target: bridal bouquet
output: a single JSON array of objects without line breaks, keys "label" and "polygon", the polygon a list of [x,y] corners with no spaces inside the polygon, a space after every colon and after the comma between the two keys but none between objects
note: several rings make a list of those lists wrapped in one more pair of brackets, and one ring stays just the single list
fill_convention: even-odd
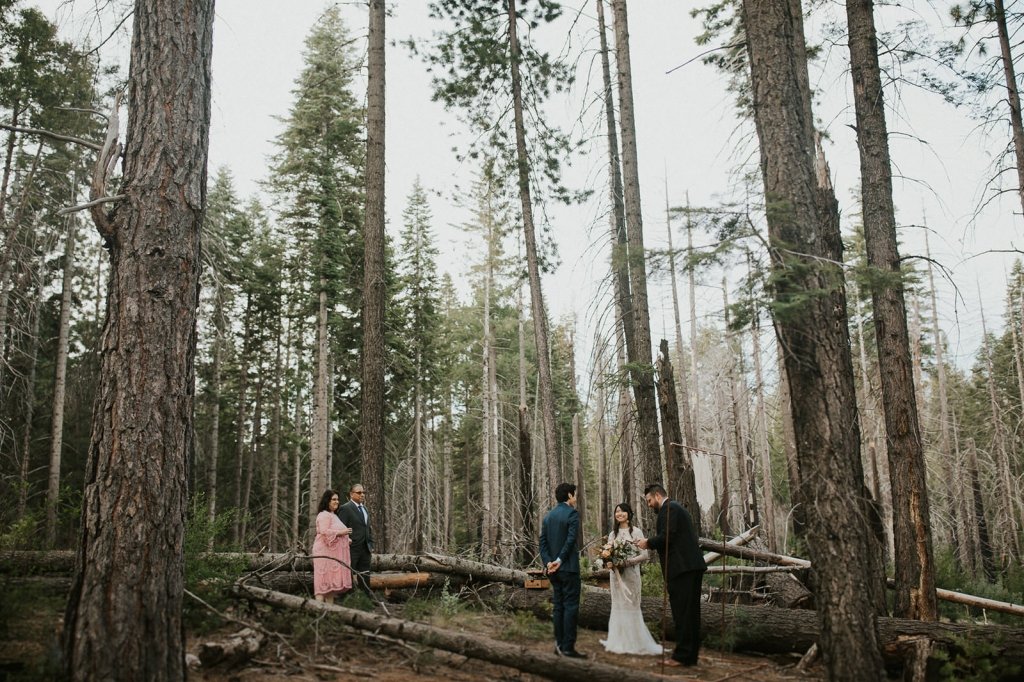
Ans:
[{"label": "bridal bouquet", "polygon": [[619,567],[629,559],[637,555],[638,551],[636,547],[633,543],[622,540],[617,540],[603,545],[599,553],[599,559],[605,567]]}]

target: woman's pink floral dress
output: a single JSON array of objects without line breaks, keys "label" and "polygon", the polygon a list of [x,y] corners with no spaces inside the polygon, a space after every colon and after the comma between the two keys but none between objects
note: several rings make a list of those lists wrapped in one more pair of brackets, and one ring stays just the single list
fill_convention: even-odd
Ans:
[{"label": "woman's pink floral dress", "polygon": [[339,535],[346,527],[334,513],[329,511],[323,511],[318,514],[316,521],[317,534],[312,547],[312,556],[329,558],[313,558],[314,594],[327,596],[343,593],[352,589],[352,574],[348,566],[351,562],[350,555],[350,539],[348,535]]}]

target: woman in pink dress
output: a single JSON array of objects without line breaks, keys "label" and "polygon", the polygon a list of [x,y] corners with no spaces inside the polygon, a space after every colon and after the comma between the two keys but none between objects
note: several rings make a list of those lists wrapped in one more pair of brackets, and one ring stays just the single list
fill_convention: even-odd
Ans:
[{"label": "woman in pink dress", "polygon": [[340,505],[339,495],[332,490],[326,490],[319,503],[316,524],[317,535],[312,546],[315,600],[333,603],[335,595],[344,593],[352,589],[352,578],[350,564],[350,541],[351,528],[345,526],[335,513]]}]

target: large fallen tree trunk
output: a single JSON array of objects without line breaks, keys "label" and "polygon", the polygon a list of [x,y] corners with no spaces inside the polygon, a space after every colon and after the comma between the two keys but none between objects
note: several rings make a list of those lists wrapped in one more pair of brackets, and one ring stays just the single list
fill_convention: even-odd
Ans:
[{"label": "large fallen tree trunk", "polygon": [[250,586],[245,584],[236,584],[235,589],[239,595],[282,607],[334,614],[351,627],[456,653],[465,656],[512,668],[548,679],[585,682],[648,682],[651,678],[650,672],[633,670],[582,659],[571,659],[534,651],[525,647],[484,637],[466,634],[410,621],[387,617]]},{"label": "large fallen tree trunk", "polygon": [[[469,581],[466,577],[458,575],[420,572],[416,573],[396,573],[375,573],[371,575],[370,586],[372,590],[389,592],[389,602],[391,598],[390,593],[396,590],[407,590],[412,591],[447,587],[451,592],[456,592]],[[253,583],[267,589],[294,594],[312,594],[313,576],[311,571],[293,572],[274,571],[253,579]]]},{"label": "large fallen tree trunk", "polygon": [[[372,571],[424,571],[467,576],[471,579],[520,585],[529,577],[525,571],[497,566],[451,556],[381,554],[372,556]],[[74,554],[69,551],[0,551],[0,574],[17,576],[22,575],[65,574],[73,570]],[[206,553],[199,556],[202,561],[219,562],[226,566],[239,566],[240,570],[255,571],[286,570],[308,571],[312,569],[309,559],[296,554]],[[702,538],[700,544],[702,548],[738,558],[776,565],[809,568],[811,563],[806,560]],[[965,594],[939,588],[936,592],[938,599],[1024,617],[1024,606]]]},{"label": "large fallen tree trunk", "polygon": [[[701,602],[702,631],[706,634],[723,633],[735,649],[765,653],[803,653],[818,641],[818,618],[814,611],[757,606],[714,604]],[[994,655],[1011,663],[1024,665],[1024,629],[992,625],[966,625],[888,618],[879,618],[878,623],[887,659],[894,662],[903,661],[907,656],[908,641],[924,637],[949,650],[968,648],[974,643],[982,642],[993,648]],[[610,614],[610,593],[606,590],[585,586],[579,614],[579,625],[589,629],[606,630]],[[544,619],[550,618],[550,592],[507,588],[503,593],[492,598],[512,608],[529,611]],[[645,622],[662,623],[662,598],[643,597],[642,606]],[[669,610],[665,614],[668,640],[675,630]]]}]

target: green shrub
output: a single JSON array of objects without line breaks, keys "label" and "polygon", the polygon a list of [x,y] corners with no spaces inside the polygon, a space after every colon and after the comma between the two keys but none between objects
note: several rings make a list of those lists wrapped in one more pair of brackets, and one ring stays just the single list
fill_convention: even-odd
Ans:
[{"label": "green shrub", "polygon": [[939,679],[944,680],[954,680],[966,682],[995,682],[1020,679],[1021,667],[1004,660],[996,643],[979,638],[957,638],[957,645],[952,651],[938,650],[932,654],[932,661],[937,662]]}]

